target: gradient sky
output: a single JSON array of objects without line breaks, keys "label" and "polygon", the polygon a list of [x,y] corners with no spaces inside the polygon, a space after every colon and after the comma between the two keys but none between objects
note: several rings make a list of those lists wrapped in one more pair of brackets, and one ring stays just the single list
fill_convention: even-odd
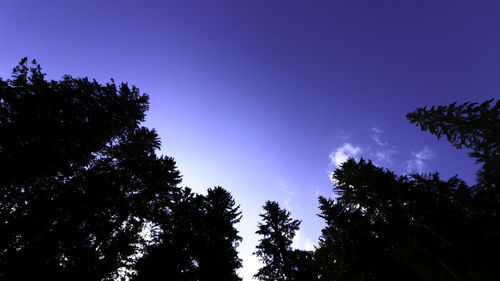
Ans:
[{"label": "gradient sky", "polygon": [[239,249],[244,266],[240,273],[248,281],[259,265],[252,253],[259,238],[255,233],[262,205],[268,200],[275,200],[292,212],[293,217],[303,221],[294,246],[309,250],[317,239],[324,222],[317,217],[318,195],[333,196],[329,175],[346,156],[367,158],[398,173],[439,171],[444,178],[458,174],[469,182],[473,181],[476,167],[465,151],[456,151],[446,142],[421,131],[406,120],[405,115],[420,106],[479,101],[500,97],[500,1],[365,1],[215,0],[143,1],[1,0],[0,5],[0,77],[8,78],[13,67],[25,56],[37,59],[50,79],[60,79],[63,74],[93,78],[103,83],[113,79],[135,85],[150,96],[151,105],[145,125],[157,129],[162,141],[161,153],[175,157],[184,179],[183,184],[202,194],[210,186],[221,185],[230,191],[243,210],[243,218],[238,227],[244,240]]}]

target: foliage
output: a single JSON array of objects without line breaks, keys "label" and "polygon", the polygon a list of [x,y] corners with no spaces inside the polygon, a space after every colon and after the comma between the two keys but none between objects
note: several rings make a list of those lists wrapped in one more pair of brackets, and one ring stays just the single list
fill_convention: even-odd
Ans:
[{"label": "foliage", "polygon": [[141,126],[148,108],[148,96],[140,94],[137,88],[122,84],[118,87],[113,82],[103,86],[94,81],[66,76],[60,81],[46,81],[39,65],[33,60],[33,67],[28,67],[26,58],[13,70],[13,80],[0,81],[0,220],[0,280],[115,280],[122,268],[126,272],[137,271],[136,280],[167,278],[174,280],[240,280],[235,271],[242,266],[236,250],[241,238],[234,226],[242,216],[230,193],[220,187],[209,189],[207,196],[195,195],[189,188],[178,188],[181,178],[172,158],[157,156],[155,152],[161,146],[156,132]]},{"label": "foliage", "polygon": [[257,234],[263,236],[254,254],[264,263],[264,267],[260,268],[254,278],[264,281],[276,281],[293,280],[293,266],[292,261],[294,257],[294,253],[291,247],[296,232],[299,228],[300,220],[293,220],[289,211],[280,208],[278,203],[273,201],[267,201],[263,207],[265,212],[261,215],[263,222],[259,223]]},{"label": "foliage", "polygon": [[297,249],[294,249],[291,258],[291,278],[288,280],[303,281],[313,281],[318,280],[317,271],[315,267],[314,253],[313,251],[309,251]]},{"label": "foliage", "polygon": [[439,137],[444,136],[456,147],[471,149],[470,155],[483,165],[478,174],[477,184],[469,187],[455,176],[447,181],[440,180],[437,174],[398,176],[391,172],[375,166],[369,161],[350,159],[333,173],[336,199],[320,198],[321,217],[326,221],[315,256],[316,264],[321,280],[498,280],[500,272],[494,258],[500,251],[500,225],[498,219],[500,199],[498,191],[500,138],[500,102],[492,105],[493,99],[479,105],[474,103],[427,108],[420,108],[407,116],[411,122]]},{"label": "foliage", "polygon": [[469,213],[470,231],[473,235],[469,243],[474,245],[477,250],[470,253],[477,267],[483,268],[491,279],[500,279],[500,271],[493,258],[500,252],[500,223],[498,215],[500,210],[500,100],[490,99],[480,104],[476,103],[465,103],[461,105],[454,103],[448,106],[440,106],[429,109],[421,108],[407,115],[408,119],[425,131],[429,131],[438,137],[444,136],[458,149],[465,148],[470,151],[469,155],[482,165],[477,174],[477,181],[475,185],[470,187],[472,193],[471,204],[466,207]]},{"label": "foliage", "polygon": [[198,237],[203,243],[203,248],[200,254],[199,262],[200,270],[200,280],[204,280],[208,281],[215,280],[225,281],[242,280],[236,273],[236,270],[241,267],[241,260],[238,258],[236,248],[242,240],[234,226],[241,218],[241,212],[235,202],[230,193],[221,187],[216,187],[209,190],[204,202],[204,214],[203,218],[204,228],[202,235]]},{"label": "foliage", "polygon": [[139,233],[149,221],[153,221],[165,214],[165,207],[180,180],[173,158],[155,156],[155,150],[159,148],[160,143],[156,132],[140,126],[148,106],[148,96],[140,94],[137,88],[122,84],[118,87],[113,82],[103,85],[85,78],[66,76],[60,81],[46,81],[39,65],[33,60],[33,67],[28,67],[26,58],[13,70],[13,80],[0,81],[0,211],[0,280],[114,280],[118,268],[129,265],[143,240]]},{"label": "foliage", "polygon": [[198,234],[199,228],[195,227],[200,224],[194,219],[199,219],[199,213],[200,199],[187,188],[174,194],[170,208],[171,212],[168,216],[164,216],[158,225],[149,227],[152,231],[151,235],[152,240],[146,248],[144,256],[138,260],[135,269],[137,273],[132,280],[156,280],[168,276],[169,280],[189,281],[194,280],[198,280],[197,269],[195,262],[196,245],[198,241],[196,238]]},{"label": "foliage", "polygon": [[[13,71],[12,79],[0,81],[0,236],[0,280],[117,280],[120,268],[130,270],[134,281],[165,279],[183,281],[240,281],[236,271],[242,266],[236,250],[241,239],[234,225],[241,220],[241,212],[230,193],[221,187],[209,188],[206,195],[195,194],[188,188],[180,188],[181,177],[172,158],[155,155],[161,144],[156,132],[142,126],[148,106],[148,96],[125,84],[118,86],[113,82],[103,85],[85,78],[76,78],[66,75],[59,81],[47,81],[39,65],[34,60],[30,68],[25,57]],[[399,176],[368,161],[350,159],[333,173],[335,199],[319,198],[320,216],[326,223],[321,235],[318,248],[313,252],[292,249],[291,244],[301,224],[275,202],[267,201],[256,233],[262,236],[255,254],[265,264],[253,277],[261,281],[405,280],[499,280],[500,272],[496,259],[500,250],[500,191],[500,102],[492,99],[480,104],[469,103],[418,109],[407,115],[410,122],[440,138],[444,136],[458,149],[466,148],[481,165],[475,185],[469,186],[455,176],[444,182],[437,174]]]},{"label": "foliage", "polygon": [[241,280],[235,272],[241,265],[241,261],[237,256],[236,248],[241,240],[234,226],[241,219],[241,213],[229,192],[220,187],[209,189],[206,196],[193,194],[189,189],[185,189],[175,197],[172,207],[172,212],[158,228],[157,236],[147,249],[145,256],[139,261],[136,267],[137,273],[133,280],[156,280],[167,276],[173,280],[217,280],[226,281]]},{"label": "foliage", "polygon": [[456,102],[448,106],[433,106],[429,109],[425,108],[419,108],[415,111],[406,115],[410,122],[419,126],[424,131],[428,131],[439,138],[445,136],[450,143],[459,149],[465,148],[471,150],[470,156],[476,159],[478,163],[484,163],[478,174],[478,183],[494,187],[498,187],[500,179],[500,99],[495,104],[493,98],[480,104],[474,103],[465,103],[457,106]]},{"label": "foliage", "polygon": [[463,255],[464,251],[469,251],[466,220],[468,215],[465,208],[471,196],[471,192],[463,182],[454,177],[445,182],[440,180],[437,175],[400,177],[391,172],[375,166],[369,162],[350,159],[334,172],[333,176],[337,182],[335,189],[338,196],[336,200],[320,198],[321,217],[326,221],[327,226],[323,229],[319,248],[316,253],[320,269],[322,280],[457,280],[469,273],[464,271],[467,267],[467,257]]}]

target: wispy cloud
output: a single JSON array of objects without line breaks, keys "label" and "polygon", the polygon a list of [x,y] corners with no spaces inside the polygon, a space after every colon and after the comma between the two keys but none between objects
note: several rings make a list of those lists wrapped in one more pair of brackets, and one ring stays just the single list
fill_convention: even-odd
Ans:
[{"label": "wispy cloud", "polygon": [[381,139],[381,134],[382,136],[383,132],[379,127],[372,127],[370,130],[372,133],[370,137],[377,145],[382,146],[387,146],[388,144],[387,142],[383,142]]},{"label": "wispy cloud", "polygon": [[375,152],[370,155],[375,165],[385,167],[393,166],[394,162],[393,160],[393,156],[397,151],[393,148],[388,147],[384,147],[386,148],[376,150]]},{"label": "wispy cloud", "polygon": [[[339,168],[341,164],[351,157],[357,159],[361,157],[371,160],[373,164],[377,166],[391,169],[400,173],[423,173],[429,170],[429,161],[435,157],[434,153],[429,147],[425,146],[416,152],[411,152],[409,156],[400,154],[394,145],[384,139],[384,132],[379,126],[373,126],[368,131],[365,137],[364,141],[352,140],[344,142],[329,154],[329,168]],[[331,176],[331,171],[330,169],[328,175]]]},{"label": "wispy cloud", "polygon": [[351,157],[355,158],[358,157],[362,150],[359,146],[354,146],[351,144],[346,142],[342,146],[337,148],[335,151],[330,153],[329,155],[330,163],[336,167],[340,167],[340,165],[346,161]]},{"label": "wispy cloud", "polygon": [[347,132],[343,130],[341,130],[337,132],[335,137],[338,139],[340,139],[344,141],[350,140],[349,139],[353,136]]},{"label": "wispy cloud", "polygon": [[412,157],[411,159],[407,161],[407,166],[406,171],[409,173],[415,172],[419,173],[423,173],[427,167],[427,165],[426,161],[431,159],[435,156],[434,155],[431,150],[427,147],[425,146],[423,149],[418,152],[412,152]]},{"label": "wispy cloud", "polygon": [[284,200],[285,208],[289,210],[293,207],[292,206],[291,203],[296,194],[289,186],[285,181],[279,181],[277,184],[277,185],[282,193],[285,195],[285,202]]},{"label": "wispy cloud", "polygon": [[375,165],[379,166],[383,166],[385,167],[393,165],[392,155],[396,153],[396,150],[390,146],[388,142],[382,140],[382,136],[384,132],[379,127],[375,126],[370,129],[371,134],[370,137],[376,145],[375,149],[368,148],[368,155]]}]

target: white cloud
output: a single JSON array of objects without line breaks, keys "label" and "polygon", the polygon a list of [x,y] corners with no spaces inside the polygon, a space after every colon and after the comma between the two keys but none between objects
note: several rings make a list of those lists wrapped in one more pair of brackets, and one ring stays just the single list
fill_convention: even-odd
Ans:
[{"label": "white cloud", "polygon": [[[405,156],[391,143],[383,138],[385,132],[378,126],[372,126],[364,137],[364,139],[353,139],[349,141],[344,140],[343,145],[338,147],[329,154],[329,164],[327,173],[331,178],[331,168],[339,168],[341,164],[351,157],[357,160],[361,157],[367,160],[371,160],[374,165],[385,168],[391,169],[400,173],[423,173],[429,170],[429,160],[435,157],[434,152],[425,146],[420,150],[416,152],[411,152],[410,157]],[[332,184],[337,184],[333,178]]]},{"label": "white cloud", "polygon": [[[393,158],[397,151],[389,142],[383,140],[382,136],[384,133],[382,129],[378,126],[373,126],[368,130],[370,134],[366,136],[377,145],[373,146],[366,142],[359,146],[355,146],[348,142],[344,142],[343,146],[339,147],[333,152],[329,153],[330,165],[337,168],[350,157],[357,159],[362,156],[366,159],[372,161],[374,165],[382,167],[390,167],[394,165],[394,160]],[[342,130],[339,134],[343,134]]]},{"label": "white cloud", "polygon": [[431,160],[434,156],[434,155],[430,150],[429,148],[425,146],[421,151],[417,152],[412,152],[412,159],[408,160],[407,163],[407,167],[406,169],[408,173],[415,172],[419,173],[423,173],[427,167],[426,160]]},{"label": "white cloud", "polygon": [[331,164],[337,167],[339,167],[342,163],[346,161],[351,157],[355,158],[359,155],[362,150],[359,146],[354,146],[349,143],[344,143],[344,145],[336,149],[335,152],[331,152],[329,156]]}]

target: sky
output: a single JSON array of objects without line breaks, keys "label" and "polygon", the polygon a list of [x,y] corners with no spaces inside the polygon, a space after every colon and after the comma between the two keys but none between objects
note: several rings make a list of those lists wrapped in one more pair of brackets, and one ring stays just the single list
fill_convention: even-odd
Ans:
[{"label": "sky", "polygon": [[349,157],[372,159],[376,165],[393,170],[399,174],[439,172],[444,180],[457,174],[468,182],[473,183],[476,167],[465,151],[460,151],[409,123],[404,116],[418,107],[473,101],[478,102],[500,97],[500,1],[414,1],[238,0],[224,1],[214,0],[142,1],[94,0],[1,0],[0,5],[0,78],[9,78],[12,69],[22,57],[37,59],[49,79],[60,79],[64,74],[93,78],[104,84],[111,78],[134,85],[150,96],[150,106],[145,125],[156,129],[162,141],[161,154],[174,157],[183,176],[183,184],[202,194],[209,187],[220,185],[230,191],[243,211],[243,218],[237,226],[243,239],[239,251],[244,264],[239,274],[248,281],[260,266],[256,257],[252,255],[259,238],[255,233],[265,200],[273,200],[289,210],[294,218],[302,220],[301,228],[294,242],[296,248],[312,250],[324,225],[318,215],[318,196],[333,197],[330,173]]}]

